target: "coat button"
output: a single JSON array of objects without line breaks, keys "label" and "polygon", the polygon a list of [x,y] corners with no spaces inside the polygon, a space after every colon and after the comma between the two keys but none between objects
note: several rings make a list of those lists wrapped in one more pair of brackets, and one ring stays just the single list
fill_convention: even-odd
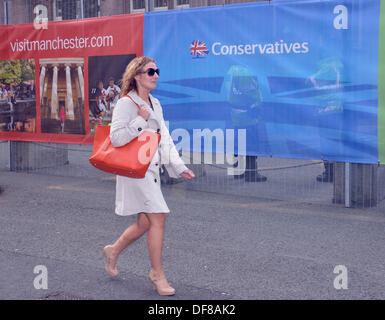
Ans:
[{"label": "coat button", "polygon": [[160,131],[159,127],[157,130],[157,133],[161,132]]},{"label": "coat button", "polygon": [[140,127],[139,126],[138,131],[141,131],[143,129]]},{"label": "coat button", "polygon": [[155,184],[157,181],[157,179],[154,179]]},{"label": "coat button", "polygon": [[154,164],[157,166],[158,166],[158,163]]}]

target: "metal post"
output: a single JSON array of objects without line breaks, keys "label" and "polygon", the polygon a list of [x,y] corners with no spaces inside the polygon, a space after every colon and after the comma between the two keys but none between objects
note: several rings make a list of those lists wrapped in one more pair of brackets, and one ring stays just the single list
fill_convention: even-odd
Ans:
[{"label": "metal post", "polygon": [[146,7],[145,11],[147,12],[150,11],[154,11],[154,2],[153,0],[149,0],[147,1],[146,2]]},{"label": "metal post", "polygon": [[11,142],[9,139],[8,144],[8,167],[9,171],[12,171],[11,164],[12,163],[11,160]]},{"label": "metal post", "polygon": [[8,15],[9,11],[8,6],[9,5],[8,0],[5,0],[4,3],[4,24],[7,25],[9,24],[9,19]]},{"label": "metal post", "polygon": [[85,18],[84,17],[84,0],[80,0],[80,5],[81,9],[80,7],[81,19]]},{"label": "metal post", "polygon": [[351,206],[351,175],[350,177],[351,172],[350,167],[350,163],[345,162],[345,183],[344,181],[345,187],[344,189],[345,193],[345,207],[350,208]]}]

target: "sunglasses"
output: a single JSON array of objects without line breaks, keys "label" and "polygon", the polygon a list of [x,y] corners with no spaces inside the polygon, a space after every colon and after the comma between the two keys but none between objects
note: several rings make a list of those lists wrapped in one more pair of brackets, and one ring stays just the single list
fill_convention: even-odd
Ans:
[{"label": "sunglasses", "polygon": [[151,77],[155,75],[155,73],[157,73],[159,77],[160,71],[160,69],[159,68],[155,69],[153,68],[149,68],[145,71],[141,72],[138,73],[147,73],[150,77],[151,75]]}]

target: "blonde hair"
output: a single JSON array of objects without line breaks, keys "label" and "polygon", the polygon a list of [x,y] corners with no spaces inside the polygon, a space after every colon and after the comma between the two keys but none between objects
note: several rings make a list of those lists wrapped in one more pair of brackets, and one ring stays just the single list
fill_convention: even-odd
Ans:
[{"label": "blonde hair", "polygon": [[122,97],[126,95],[132,90],[138,91],[137,90],[137,86],[136,81],[134,77],[138,74],[145,65],[151,62],[155,63],[155,60],[151,58],[144,56],[140,56],[142,57],[137,57],[132,60],[131,61],[127,66],[121,80],[121,85],[122,83],[120,97]]}]

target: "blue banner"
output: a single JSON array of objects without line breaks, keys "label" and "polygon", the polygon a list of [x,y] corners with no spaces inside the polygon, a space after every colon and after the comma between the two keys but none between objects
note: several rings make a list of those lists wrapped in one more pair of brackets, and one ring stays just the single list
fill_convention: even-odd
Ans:
[{"label": "blue banner", "polygon": [[[144,14],[144,55],[154,57],[161,72],[157,89],[152,92],[161,102],[164,109],[165,119],[170,121],[170,132],[179,127],[187,130],[193,138],[193,129],[235,129],[247,129],[247,154],[291,158],[322,159],[334,161],[369,163],[378,163],[377,136],[378,84],[378,48],[380,0],[283,1],[278,1],[169,11]],[[194,144],[191,140],[189,149],[194,150]]]}]

